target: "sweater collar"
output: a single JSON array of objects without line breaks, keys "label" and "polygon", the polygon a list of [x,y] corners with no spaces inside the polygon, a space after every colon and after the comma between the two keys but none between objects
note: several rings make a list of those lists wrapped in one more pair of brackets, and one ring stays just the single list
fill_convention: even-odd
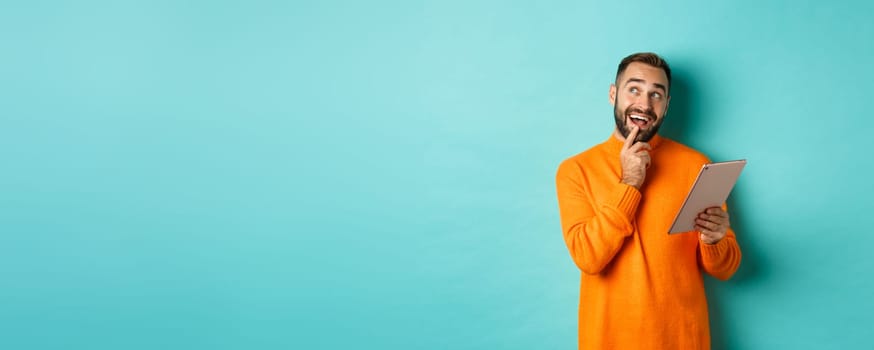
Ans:
[{"label": "sweater collar", "polygon": [[[610,137],[605,143],[605,144],[611,152],[620,153],[622,148],[624,145],[624,141],[619,140],[611,133]],[[663,138],[657,134],[648,142],[652,150],[654,150],[663,142]]]}]

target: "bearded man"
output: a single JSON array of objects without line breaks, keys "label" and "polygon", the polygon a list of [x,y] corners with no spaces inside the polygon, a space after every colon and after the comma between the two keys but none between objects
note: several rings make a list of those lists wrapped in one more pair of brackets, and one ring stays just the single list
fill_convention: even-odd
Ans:
[{"label": "bearded man", "polygon": [[637,53],[624,58],[619,65],[614,83],[610,85],[609,98],[614,108],[615,128],[608,140],[561,162],[556,177],[558,201],[564,239],[573,261],[581,271],[579,310],[579,349],[710,349],[709,319],[703,279],[703,272],[723,280],[732,276],[740,264],[741,254],[725,206],[709,208],[698,215],[695,232],[667,234],[673,218],[701,168],[709,159],[698,151],[658,135],[670,103],[671,71],[666,61],[654,53]]}]

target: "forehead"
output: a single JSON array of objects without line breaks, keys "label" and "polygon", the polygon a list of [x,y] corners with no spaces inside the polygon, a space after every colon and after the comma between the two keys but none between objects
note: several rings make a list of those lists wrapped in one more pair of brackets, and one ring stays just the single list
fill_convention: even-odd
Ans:
[{"label": "forehead", "polygon": [[668,86],[667,76],[661,68],[654,67],[644,63],[638,62],[633,62],[628,65],[618,80],[620,84],[624,85],[631,80],[641,80],[648,84],[659,84],[663,86]]}]

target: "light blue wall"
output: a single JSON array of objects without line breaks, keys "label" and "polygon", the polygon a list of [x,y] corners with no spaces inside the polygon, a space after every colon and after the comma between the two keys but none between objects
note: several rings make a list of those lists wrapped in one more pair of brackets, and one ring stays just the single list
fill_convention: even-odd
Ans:
[{"label": "light blue wall", "polygon": [[708,279],[715,349],[870,348],[874,314],[872,202],[872,102],[874,98],[874,6],[864,1],[717,1],[605,2],[402,1],[390,2],[177,1],[5,2],[0,6],[0,306],[0,349],[575,349],[578,276],[561,238],[553,180],[558,162],[607,138],[613,128],[607,92],[619,59],[632,52],[651,49],[664,55],[675,68],[675,92],[664,132],[720,160],[746,158],[750,161],[731,199],[733,218],[745,256],[739,273],[727,284]]}]

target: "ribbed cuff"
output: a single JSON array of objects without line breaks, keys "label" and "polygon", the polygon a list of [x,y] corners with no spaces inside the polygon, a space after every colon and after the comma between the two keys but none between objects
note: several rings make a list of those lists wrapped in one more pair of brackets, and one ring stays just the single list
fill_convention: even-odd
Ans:
[{"label": "ribbed cuff", "polygon": [[699,240],[702,254],[705,258],[717,258],[723,255],[728,248],[728,234],[715,244],[708,244],[704,242]]},{"label": "ribbed cuff", "polygon": [[634,187],[623,183],[619,183],[606,204],[614,207],[626,216],[629,223],[632,222],[636,214],[638,206],[642,196],[640,192]]}]

